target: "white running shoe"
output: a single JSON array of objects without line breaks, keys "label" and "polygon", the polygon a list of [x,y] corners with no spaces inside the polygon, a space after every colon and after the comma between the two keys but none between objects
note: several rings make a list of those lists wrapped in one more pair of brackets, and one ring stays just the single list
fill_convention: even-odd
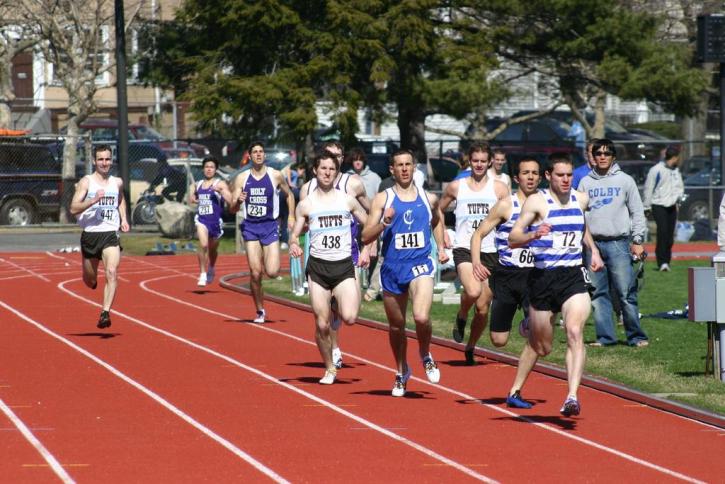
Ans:
[{"label": "white running shoe", "polygon": [[319,381],[320,384],[326,385],[330,385],[334,383],[336,376],[336,370],[326,370],[324,376]]},{"label": "white running shoe", "polygon": [[199,276],[197,284],[197,286],[202,287],[206,286],[207,282],[207,274],[205,273],[201,273]]},{"label": "white running shoe", "polygon": [[405,395],[407,382],[411,376],[411,372],[410,368],[406,365],[406,370],[404,374],[396,374],[395,379],[394,385],[391,393],[393,397],[401,397]]},{"label": "white running shoe", "polygon": [[423,360],[423,364],[427,378],[432,383],[439,383],[440,379],[440,371],[437,366],[430,353],[429,353],[427,357]]},{"label": "white running shoe", "polygon": [[207,272],[206,275],[206,283],[209,284],[213,282],[215,275],[215,269],[212,265],[211,267],[209,267]]},{"label": "white running shoe", "polygon": [[343,366],[343,362],[341,350],[339,348],[333,348],[332,351],[332,357],[333,363],[336,369],[341,369]]},{"label": "white running shoe", "polygon": [[261,324],[265,323],[266,319],[266,312],[263,308],[262,310],[256,312],[256,318],[252,321],[255,323]]}]

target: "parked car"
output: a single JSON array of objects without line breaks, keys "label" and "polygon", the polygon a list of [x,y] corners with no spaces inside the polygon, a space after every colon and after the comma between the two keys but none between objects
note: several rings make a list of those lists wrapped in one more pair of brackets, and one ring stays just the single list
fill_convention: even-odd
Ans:
[{"label": "parked car", "polygon": [[684,220],[695,221],[701,219],[710,219],[718,217],[720,204],[723,194],[723,190],[721,186],[721,176],[719,162],[717,166],[703,169],[690,175],[684,176],[685,195],[679,209],[678,219]]},{"label": "parked car", "polygon": [[[570,154],[576,166],[584,162],[581,150],[576,147],[572,139],[568,137],[568,126],[562,121],[552,118],[538,118],[510,125],[489,142],[492,147],[501,149],[506,152],[508,158],[520,158],[524,156],[532,156],[543,161],[551,154],[557,152],[564,152]],[[487,121],[487,130],[492,131],[502,124],[505,120],[497,117]],[[460,143],[460,150],[465,153],[470,145],[470,141]]]},{"label": "parked car", "polygon": [[[615,119],[609,115],[605,120],[605,132],[604,136],[614,142],[618,158],[623,159],[648,159],[657,160],[661,159],[661,152],[667,145],[669,141],[660,136],[648,134],[645,130],[630,131]],[[569,129],[575,117],[569,110],[558,110],[548,113],[545,117],[537,119],[554,119],[563,123],[568,135]],[[584,114],[590,124],[594,124],[594,112],[588,111]],[[529,114],[535,112],[530,110],[516,112],[513,117]]]},{"label": "parked car", "polygon": [[6,142],[0,142],[0,225],[27,225],[39,222],[46,218],[57,221],[60,212],[63,189],[60,160],[54,156],[53,151],[45,144]]},{"label": "parked car", "polygon": [[[210,154],[209,149],[204,145],[177,140],[170,140],[148,125],[137,123],[128,123],[128,134],[129,142],[147,142],[155,145],[167,153],[168,158],[185,157],[203,157]],[[118,139],[118,121],[114,119],[103,119],[89,118],[79,126],[81,133],[90,132],[94,143],[101,142],[116,143]],[[60,133],[65,134],[66,129],[62,128]]]}]

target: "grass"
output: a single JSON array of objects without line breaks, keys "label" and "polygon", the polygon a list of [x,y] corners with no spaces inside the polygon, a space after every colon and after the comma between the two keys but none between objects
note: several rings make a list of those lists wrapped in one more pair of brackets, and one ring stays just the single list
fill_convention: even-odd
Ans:
[{"label": "grass", "polygon": [[[617,326],[620,344],[613,347],[587,349],[586,373],[614,381],[639,390],[705,409],[716,413],[725,414],[725,384],[705,374],[707,335],[707,323],[697,323],[684,319],[671,320],[659,318],[643,317],[642,324],[650,339],[650,347],[634,349],[626,346],[623,327]],[[673,261],[671,273],[656,272],[654,263],[649,263],[646,269],[644,289],[639,293],[640,312],[645,315],[683,308],[687,301],[687,267],[708,266],[710,261]],[[452,326],[458,306],[434,303],[431,312],[434,334],[450,339]],[[123,237],[124,253],[142,255],[158,242],[168,245],[172,240],[150,235],[136,235]],[[291,294],[289,277],[281,280],[265,280],[265,289],[270,293],[305,303],[309,302],[308,296],[298,297]],[[553,352],[544,360],[563,366],[566,346],[565,333],[557,325]],[[386,321],[381,301],[362,302],[360,316],[373,320]],[[518,355],[525,343],[514,328],[507,346],[496,350]],[[234,253],[234,236],[230,234],[222,238],[220,253]],[[585,330],[586,342],[595,341],[594,326],[590,318]],[[494,348],[485,333],[479,342],[480,346]],[[176,240],[177,244],[188,242]]]}]

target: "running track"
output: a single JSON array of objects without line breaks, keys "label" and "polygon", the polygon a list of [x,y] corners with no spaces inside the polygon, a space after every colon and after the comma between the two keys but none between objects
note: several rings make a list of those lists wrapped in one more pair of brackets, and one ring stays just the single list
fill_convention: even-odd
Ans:
[{"label": "running track", "polygon": [[[725,471],[725,431],[589,388],[581,388],[582,416],[563,419],[557,412],[566,392],[565,381],[537,373],[531,375],[524,395],[537,403],[533,409],[512,411],[502,404],[516,368],[496,361],[472,368],[461,366],[461,353],[444,345],[432,348],[442,372],[441,385],[430,385],[416,361],[417,343],[411,340],[408,355],[414,372],[406,399],[389,396],[393,380],[392,359],[385,332],[361,325],[343,328],[340,336],[346,364],[332,387],[316,384],[323,371],[313,337],[313,323],[310,313],[270,302],[266,307],[273,321],[262,326],[248,322],[254,311],[250,297],[213,285],[198,291],[195,285],[197,266],[194,256],[124,257],[120,272],[122,278],[113,311],[113,327],[101,332],[95,328],[101,294],[82,285],[78,254],[18,253],[0,255],[0,482],[459,482],[479,480],[490,482],[723,482]],[[223,256],[217,264],[219,275],[243,270],[241,256]]]}]

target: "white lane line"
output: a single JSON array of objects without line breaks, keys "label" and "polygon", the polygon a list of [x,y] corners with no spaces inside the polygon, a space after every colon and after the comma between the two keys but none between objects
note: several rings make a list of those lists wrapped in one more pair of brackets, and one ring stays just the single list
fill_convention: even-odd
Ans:
[{"label": "white lane line", "polygon": [[[481,405],[493,410],[519,419],[543,429],[617,456],[629,461],[649,468],[665,474],[688,482],[705,484],[697,479],[626,453],[599,443],[564,431],[553,426],[536,421],[502,407],[485,403],[470,395],[440,384],[431,384],[427,380],[412,376],[411,379],[471,401],[479,401]],[[177,303],[228,319],[239,319],[238,317],[203,307],[174,297],[149,288],[146,284],[160,280],[175,277],[174,275],[167,275],[143,281],[139,284],[144,290]],[[306,344],[315,346],[314,342],[303,339],[263,325],[250,324],[249,326],[283,336]],[[356,355],[346,352],[345,355],[372,366],[391,372],[396,371],[388,367]]]},{"label": "white lane line", "polygon": [[[237,367],[252,373],[270,382],[285,388],[355,421],[392,439],[409,446],[429,457],[445,464],[475,479],[489,483],[496,483],[496,480],[478,473],[469,468],[409,439],[390,431],[327,401],[290,384],[284,382],[273,376],[216,351],[167,331],[149,324],[124,313],[114,310],[114,314],[121,316],[141,326],[199,350],[221,359]],[[100,305],[74,293],[64,287],[68,280],[58,284],[58,288],[75,298],[96,306]]]},{"label": "white lane line", "polygon": [[1,398],[0,401],[0,409],[27,440],[43,458],[63,483],[75,483],[75,480],[65,471],[60,463],[56,459],[38,439],[34,435],[30,430],[23,422],[5,403]]},{"label": "white lane line", "polygon": [[43,276],[43,275],[26,268],[6,259],[2,258],[0,258],[0,262],[4,262],[11,266],[21,270],[28,273],[33,276],[39,278],[44,281],[46,282],[50,282],[50,280]]},{"label": "white lane line", "polygon": [[148,396],[180,418],[248,463],[274,481],[280,483],[288,483],[288,481],[272,470],[224,438],[220,436],[154,392],[123,373],[119,370],[67,339],[52,331],[41,324],[0,300],[0,305],[20,318],[52,337],[61,342],[85,356],[117,377]]}]

